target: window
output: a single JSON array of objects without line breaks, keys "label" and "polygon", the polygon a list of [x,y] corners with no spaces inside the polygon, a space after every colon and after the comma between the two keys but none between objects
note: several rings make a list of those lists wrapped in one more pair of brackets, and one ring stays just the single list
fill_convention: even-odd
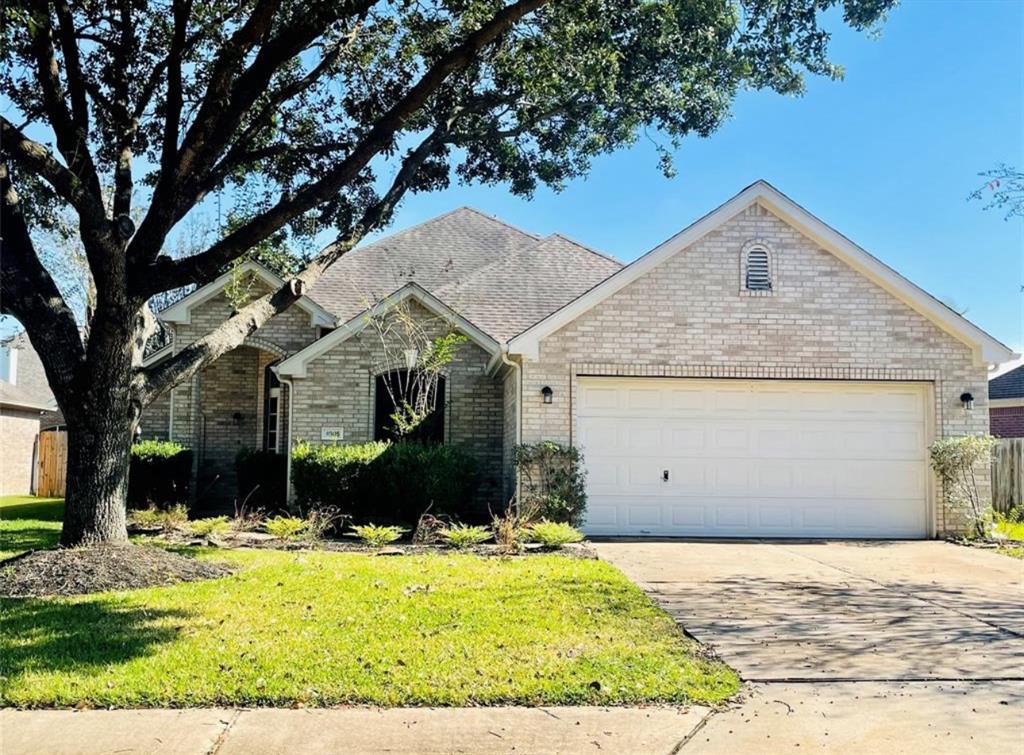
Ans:
[{"label": "window", "polygon": [[772,285],[769,253],[764,247],[756,246],[749,249],[746,253],[745,276],[745,288],[749,291],[772,291]]},{"label": "window", "polygon": [[278,378],[271,368],[274,365],[269,365],[265,368],[264,381],[264,409],[263,450],[268,451],[279,452],[279,429],[281,397],[281,386]]},{"label": "window", "polygon": [[[416,390],[417,381],[409,379],[409,371],[401,370],[377,376],[375,387],[375,407],[374,440],[398,440],[393,416],[396,412],[396,400],[402,400],[402,396],[391,397],[393,393]],[[433,408],[429,415],[403,439],[429,444],[444,444],[444,433],[446,384],[444,376],[438,376],[433,391]],[[410,395],[403,398],[411,403],[415,403],[414,397]]]}]

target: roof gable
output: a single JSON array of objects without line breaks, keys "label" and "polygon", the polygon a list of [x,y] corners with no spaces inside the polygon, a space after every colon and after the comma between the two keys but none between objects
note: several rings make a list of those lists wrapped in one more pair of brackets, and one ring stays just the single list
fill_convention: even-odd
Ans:
[{"label": "roof gable", "polygon": [[[284,285],[285,281],[260,263],[251,260],[245,262],[236,270],[228,271],[209,283],[197,289],[179,301],[156,314],[157,318],[167,323],[190,324],[192,309],[214,298],[222,292],[237,272],[252,273],[274,290]],[[314,301],[308,296],[303,296],[293,304],[310,315],[310,326],[334,327],[338,319]]]},{"label": "roof gable", "polygon": [[1014,356],[1010,349],[877,259],[764,181],[758,181],[671,238],[510,340],[509,351],[531,359],[538,358],[540,341],[685,249],[710,232],[718,228],[753,204],[758,203],[871,281],[954,337],[971,347],[978,363],[998,363],[1007,361]]},{"label": "roof gable", "polygon": [[370,308],[352,318],[335,330],[280,363],[276,370],[278,374],[301,378],[307,376],[307,367],[311,362],[327,353],[335,346],[362,332],[369,324],[370,318],[384,313],[398,304],[411,298],[437,316],[446,319],[457,329],[494,358],[500,354],[500,343],[416,283],[408,283]]}]

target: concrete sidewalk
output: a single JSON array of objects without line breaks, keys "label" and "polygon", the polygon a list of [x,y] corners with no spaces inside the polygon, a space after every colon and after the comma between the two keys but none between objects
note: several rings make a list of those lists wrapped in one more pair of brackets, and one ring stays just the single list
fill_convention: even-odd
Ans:
[{"label": "concrete sidewalk", "polygon": [[719,712],[703,708],[625,708],[315,709],[81,711],[0,711],[0,754],[95,755],[102,753],[159,753],[163,755],[239,755],[424,753],[574,753],[685,755],[724,755],[783,752],[846,755],[912,754],[945,755],[1007,755],[1024,751],[1024,684],[1017,682],[893,683],[855,682],[848,683],[766,684],[750,686],[739,703]]}]

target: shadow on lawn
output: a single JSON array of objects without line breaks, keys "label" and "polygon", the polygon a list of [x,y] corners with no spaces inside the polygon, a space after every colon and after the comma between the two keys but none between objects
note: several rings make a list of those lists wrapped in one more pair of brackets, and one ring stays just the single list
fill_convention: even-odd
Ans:
[{"label": "shadow on lawn", "polygon": [[122,607],[103,600],[70,603],[36,599],[2,599],[0,603],[0,673],[9,679],[26,672],[98,671],[111,665],[126,662],[149,652],[154,646],[175,640],[182,629],[177,620],[189,617],[186,611]]},{"label": "shadow on lawn", "polygon": [[9,552],[13,553],[31,550],[36,550],[54,548],[58,544],[61,534],[59,529],[36,527],[17,528],[0,532],[0,552]]}]

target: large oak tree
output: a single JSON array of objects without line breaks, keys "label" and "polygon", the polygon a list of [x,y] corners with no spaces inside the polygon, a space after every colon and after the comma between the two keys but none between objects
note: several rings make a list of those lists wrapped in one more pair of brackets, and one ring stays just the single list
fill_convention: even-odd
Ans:
[{"label": "large oak tree", "polygon": [[[15,0],[4,8],[0,187],[2,194],[1,311],[20,320],[41,358],[68,427],[67,501],[62,542],[67,546],[125,539],[126,480],[131,439],[141,413],[157,396],[206,367],[296,300],[333,262],[388,219],[405,193],[443,189],[452,180],[505,184],[516,194],[529,195],[539,183],[557,187],[586,171],[592,158],[649,135],[666,155],[686,135],[708,136],[722,124],[741,86],[799,94],[806,74],[840,76],[828,59],[824,14],[860,30],[876,24],[895,0],[203,0]],[[234,262],[282,234],[298,247],[320,239],[286,287],[251,301],[215,329],[154,367],[141,364],[151,298],[210,281]],[[69,211],[94,284],[91,306],[80,323],[43,262],[51,221]],[[184,220],[209,209],[213,197],[233,219],[206,249],[184,256],[168,253]]]}]

